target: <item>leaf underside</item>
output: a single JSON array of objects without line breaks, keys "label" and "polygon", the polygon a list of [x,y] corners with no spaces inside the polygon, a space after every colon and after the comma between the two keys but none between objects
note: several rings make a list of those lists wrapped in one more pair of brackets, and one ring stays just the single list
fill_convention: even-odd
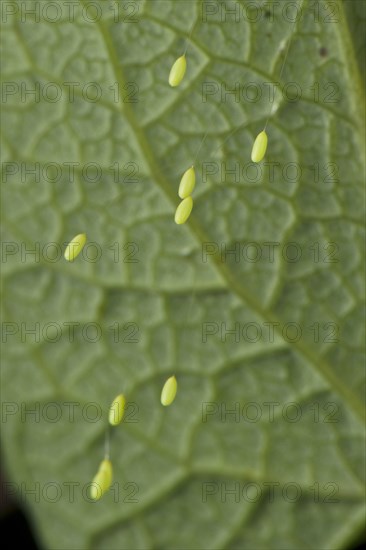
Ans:
[{"label": "leaf underside", "polygon": [[[239,2],[241,18],[223,17],[222,4],[179,1],[99,2],[103,15],[98,22],[87,22],[79,5],[72,23],[65,12],[56,22],[21,20],[20,10],[3,23],[3,81],[29,87],[55,82],[63,92],[58,102],[10,95],[3,106],[2,139],[3,161],[21,166],[76,163],[73,182],[65,169],[56,184],[41,170],[39,180],[22,181],[21,171],[3,183],[3,241],[29,248],[67,242],[82,231],[103,250],[102,258],[92,263],[81,256],[71,263],[14,254],[3,263],[3,321],[25,326],[76,323],[74,342],[64,335],[54,344],[43,333],[37,343],[32,336],[10,335],[3,350],[2,401],[19,404],[19,412],[2,418],[3,450],[10,479],[31,489],[38,482],[42,497],[25,496],[43,548],[209,549],[269,549],[346,548],[361,533],[364,512],[363,407],[363,239],[364,121],[360,109],[364,103],[363,62],[365,2],[320,2],[318,19],[309,1],[300,2],[302,16],[294,27],[277,7],[272,17],[253,17],[253,2]],[[90,503],[83,492],[102,460],[108,405],[121,390],[136,407],[135,423],[126,421],[111,432],[111,455],[118,492],[110,491],[98,503]],[[281,81],[298,83],[302,98],[288,102],[279,89],[268,125],[269,148],[258,179],[242,169],[250,164],[251,145],[272,111],[264,83],[278,80],[289,38],[291,43]],[[184,227],[173,224],[180,176],[195,161],[197,174],[193,213]],[[171,65],[183,51],[192,23],[196,22],[187,53],[188,71],[180,87],[172,90],[167,81]],[[251,82],[264,92],[258,102],[221,95],[221,91]],[[261,337],[255,342],[242,336],[222,338],[222,324],[230,331],[236,323],[261,327]],[[160,406],[161,385],[174,373],[178,379],[178,395],[170,408]],[[264,252],[266,243],[277,243],[272,262],[267,255],[253,262],[241,253],[249,242],[258,244]],[[103,96],[96,102],[86,101],[83,89],[89,82],[98,82]],[[290,322],[302,328],[302,337],[293,343],[283,336],[283,327]],[[97,322],[103,335],[94,343],[85,338],[84,325]],[[84,412],[91,402],[103,409],[103,418],[93,423]],[[297,261],[288,261],[283,253],[288,243],[296,243],[302,254]],[[82,167],[97,162],[104,176],[94,183]],[[53,482],[62,490],[56,502],[42,495],[42,489]],[[55,402],[63,413],[57,422],[50,422],[44,408]],[[292,500],[283,496],[285,484],[298,484],[302,495]],[[137,342],[122,341],[127,322],[137,331]],[[138,86],[138,102],[127,102],[128,82]],[[302,169],[296,180],[282,171],[293,162]],[[222,182],[223,167],[240,166],[240,178],[229,174]],[[219,411],[202,420],[205,403],[215,403]],[[220,251],[240,246],[240,261],[232,254],[223,259]],[[216,252],[203,261],[204,243],[215,243]],[[301,410],[299,421],[290,421],[289,402]],[[203,100],[202,89],[209,82],[219,91]],[[203,341],[205,322],[221,329]],[[251,482],[261,489],[257,499],[243,489]],[[132,166],[138,166],[137,182],[125,183]],[[71,102],[64,82],[78,82]],[[136,22],[122,21],[131,11],[125,4],[134,5]],[[40,410],[40,418],[20,413],[24,408]],[[206,5],[219,8],[203,22]],[[72,421],[64,403],[76,402]],[[220,414],[240,406],[240,417]],[[117,161],[122,181],[117,182],[112,167]],[[240,486],[240,499],[224,492]],[[115,342],[115,322],[121,327],[122,337]],[[123,261],[131,249],[138,262]],[[266,403],[277,403],[271,420]],[[136,502],[129,502],[130,491],[137,487]],[[273,340],[268,337],[268,322],[275,327]],[[72,499],[68,483],[78,483]],[[119,22],[114,21],[116,5],[120,5]],[[327,341],[336,326],[337,341]],[[215,494],[203,496],[208,483]],[[335,9],[337,21],[325,20]],[[276,484],[272,501],[267,487]],[[257,421],[251,420],[255,410],[262,412]],[[270,163],[280,163],[272,175]]]}]

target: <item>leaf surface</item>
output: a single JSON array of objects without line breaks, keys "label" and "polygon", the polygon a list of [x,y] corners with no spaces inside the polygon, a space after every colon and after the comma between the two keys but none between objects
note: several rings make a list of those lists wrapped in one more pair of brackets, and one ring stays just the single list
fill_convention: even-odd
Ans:
[{"label": "leaf surface", "polygon": [[[225,12],[223,4],[166,1],[142,2],[80,2],[71,21],[66,7],[54,23],[50,11],[37,22],[29,16],[22,20],[22,6],[3,22],[3,82],[16,84],[4,103],[2,131],[3,169],[19,168],[3,182],[3,241],[20,247],[3,261],[3,450],[10,475],[35,522],[40,539],[46,548],[213,549],[270,549],[345,548],[361,533],[364,510],[363,411],[363,258],[364,93],[361,34],[365,19],[365,2],[299,2],[300,17],[294,26],[284,0],[270,17],[261,2],[224,3],[238,10],[239,18]],[[87,486],[102,459],[108,407],[113,398],[123,390],[131,404],[125,422],[110,434],[115,486],[96,504],[87,500]],[[193,162],[198,173],[193,213],[184,227],[173,224],[180,177]],[[52,242],[63,245],[83,231],[93,245],[73,263],[53,258]],[[181,54],[193,23],[196,22],[187,52],[188,70],[181,87],[170,89],[167,80],[171,64]],[[267,157],[256,169],[250,162],[250,150],[270,113]],[[160,405],[160,392],[165,379],[174,373],[179,381],[176,402],[166,409]],[[282,82],[271,104],[269,83]],[[279,77],[289,39],[291,43],[283,74]],[[21,91],[39,87],[39,98]],[[53,89],[62,92],[57,101],[49,101]],[[33,166],[37,175],[24,173]]]}]

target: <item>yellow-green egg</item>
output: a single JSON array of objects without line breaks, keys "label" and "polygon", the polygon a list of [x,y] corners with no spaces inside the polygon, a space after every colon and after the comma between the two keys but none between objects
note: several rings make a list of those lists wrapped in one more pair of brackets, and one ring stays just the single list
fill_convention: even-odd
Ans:
[{"label": "yellow-green egg", "polygon": [[124,414],[126,402],[125,396],[123,394],[119,394],[113,401],[110,407],[109,412],[109,423],[113,426],[118,425],[122,420]]},{"label": "yellow-green egg", "polygon": [[103,493],[102,489],[103,479],[103,475],[99,470],[96,475],[94,477],[91,484],[90,489],[90,497],[94,500],[98,500],[102,497]]},{"label": "yellow-green egg", "polygon": [[185,199],[191,195],[194,189],[196,181],[194,166],[190,167],[183,175],[181,179],[179,187],[178,194],[181,199]]},{"label": "yellow-green egg", "polygon": [[166,380],[161,393],[161,404],[164,406],[169,406],[174,400],[176,396],[177,390],[177,381],[174,375]]},{"label": "yellow-green egg", "polygon": [[64,253],[64,258],[68,261],[74,261],[75,259],[80,253],[85,245],[86,241],[87,238],[85,233],[81,234],[79,234],[73,238],[67,246]]},{"label": "yellow-green egg", "polygon": [[254,142],[252,150],[251,157],[252,162],[253,162],[257,163],[261,161],[265,155],[267,147],[268,142],[268,138],[266,133],[263,129],[263,131],[259,133]]},{"label": "yellow-green egg", "polygon": [[101,463],[99,469],[97,473],[93,479],[90,489],[90,497],[94,500],[98,500],[102,497],[105,492],[109,490],[112,482],[112,462],[108,459],[104,459]]},{"label": "yellow-green egg", "polygon": [[183,224],[186,222],[190,215],[193,207],[193,201],[192,197],[189,196],[181,201],[181,202],[178,206],[175,213],[175,223],[178,224]]},{"label": "yellow-green egg", "polygon": [[175,87],[179,85],[183,79],[186,71],[187,65],[186,59],[185,55],[183,55],[177,59],[174,63],[171,69],[169,76],[169,82],[170,86]]}]

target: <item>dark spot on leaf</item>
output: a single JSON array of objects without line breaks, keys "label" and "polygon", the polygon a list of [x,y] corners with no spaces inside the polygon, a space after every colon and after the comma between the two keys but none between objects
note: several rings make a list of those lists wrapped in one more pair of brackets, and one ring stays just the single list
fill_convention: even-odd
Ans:
[{"label": "dark spot on leaf", "polygon": [[327,48],[323,47],[321,47],[319,51],[320,56],[323,57],[327,57],[328,53]]}]

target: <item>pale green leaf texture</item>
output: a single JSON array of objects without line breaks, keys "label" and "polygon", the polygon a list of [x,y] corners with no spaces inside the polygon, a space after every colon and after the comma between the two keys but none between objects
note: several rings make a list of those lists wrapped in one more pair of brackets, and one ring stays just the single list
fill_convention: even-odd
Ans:
[{"label": "pale green leaf texture", "polygon": [[[80,255],[73,263],[13,254],[3,261],[3,323],[17,323],[19,334],[7,337],[3,355],[2,400],[19,406],[17,413],[2,415],[2,441],[7,473],[16,485],[44,549],[276,549],[330,549],[350,547],[361,536],[364,514],[363,345],[364,65],[365,1],[298,1],[303,14],[294,27],[280,11],[288,2],[281,0],[273,18],[253,9],[269,2],[226,2],[227,8],[237,6],[241,17],[224,16],[222,3],[168,0],[131,2],[93,1],[104,13],[97,23],[85,20],[79,3],[72,22],[65,8],[55,21],[21,17],[21,7],[40,3],[27,0],[12,17],[2,18],[2,81],[32,88],[56,82],[63,92],[58,102],[8,94],[2,110],[2,163],[17,163],[20,172],[3,182],[3,240],[28,248],[52,242],[63,245],[81,232],[102,248],[102,258],[92,263]],[[112,430],[111,447],[115,488],[96,503],[88,502],[85,489],[102,460],[109,404],[122,391],[133,404],[131,418]],[[260,179],[249,170],[251,148],[271,109],[264,83],[278,80],[290,34],[294,33],[281,83],[296,82],[303,92],[297,101],[287,101],[279,90],[267,129],[269,144]],[[193,163],[205,132],[209,132],[196,160],[197,183],[192,214],[185,226],[174,225],[180,177]],[[262,327],[262,336],[256,343],[219,332],[202,341],[204,323]],[[251,82],[262,87],[262,98],[255,102],[215,93],[202,100],[202,87],[209,82],[224,90]],[[222,261],[220,249],[255,243],[265,251],[267,242],[278,242],[272,262],[266,253],[256,262],[229,255]],[[54,184],[41,168],[39,181],[29,174],[22,182],[21,166],[78,163],[72,183],[66,170]],[[174,90],[168,84],[169,69],[178,56],[182,55],[193,22],[197,21],[187,53],[188,69],[182,84]],[[41,332],[46,323],[78,323],[73,343],[64,332],[58,342]],[[179,387],[175,402],[166,409],[159,404],[162,384],[175,373]],[[243,416],[212,414],[204,423],[201,410],[207,402],[248,413]],[[281,337],[285,323],[296,323],[304,333],[296,343]],[[303,250],[299,261],[287,262],[281,251],[291,241]],[[96,81],[103,93],[96,102],[87,101],[82,86]],[[86,323],[98,323],[103,335],[93,344],[82,331]],[[93,183],[82,168],[90,162],[102,166],[103,178]],[[28,329],[40,322],[40,341],[21,333],[21,322]],[[202,245],[217,242],[219,252],[202,261]],[[301,167],[299,178],[285,177],[282,170],[292,162]],[[103,419],[92,422],[96,409],[82,407],[95,402],[103,409]],[[206,6],[219,8],[206,22],[201,19]],[[222,172],[236,165],[243,169],[238,178]],[[301,418],[293,423],[294,407],[286,412],[289,402],[300,408]],[[134,183],[123,182],[133,167],[139,168]],[[71,102],[65,83],[79,83]],[[40,418],[24,414],[24,407],[40,409]],[[113,163],[120,163],[120,182],[114,181]],[[136,331],[137,342],[123,341],[130,330]],[[120,325],[121,341],[114,342],[115,322]],[[265,323],[276,323],[272,342]],[[265,403],[278,403],[271,419]],[[240,486],[239,498],[224,491]],[[125,101],[138,87],[137,102]],[[278,163],[273,180],[268,162]],[[26,493],[38,485],[41,497]],[[122,261],[130,252],[139,262]],[[326,341],[334,329],[339,341]],[[313,334],[317,323],[320,331],[318,342]],[[204,496],[208,482],[214,495]],[[271,498],[268,482],[277,486]],[[212,175],[203,176],[209,161]],[[69,402],[76,402],[71,419]],[[116,242],[121,256],[115,262]],[[113,20],[119,5],[119,21]],[[262,414],[251,422],[256,410]],[[76,483],[73,498],[70,483]]]}]

